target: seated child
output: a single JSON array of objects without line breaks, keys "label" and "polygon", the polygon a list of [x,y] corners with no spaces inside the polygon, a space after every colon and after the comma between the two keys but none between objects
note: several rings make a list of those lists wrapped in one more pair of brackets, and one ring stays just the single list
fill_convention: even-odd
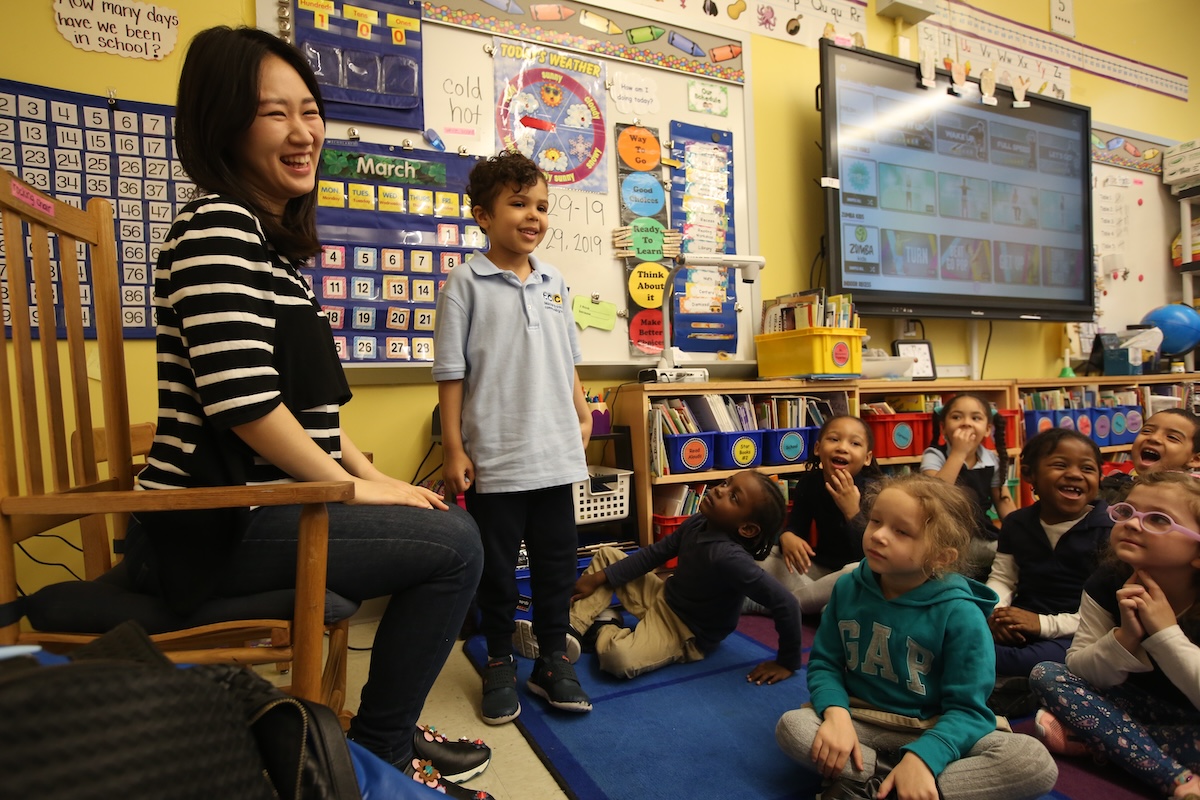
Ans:
[{"label": "seated child", "polygon": [[1106,502],[1096,499],[1102,455],[1093,440],[1073,430],[1054,428],[1031,437],[1021,452],[1021,476],[1032,485],[1038,502],[1008,514],[1001,528],[997,552],[987,584],[1000,598],[989,620],[996,651],[997,688],[988,704],[999,715],[1016,716],[1034,713],[1038,704],[1026,680],[1033,667],[1041,661],[1062,662],[1078,624],[1078,609],[1084,583],[1094,571],[1113,527]]},{"label": "seated child", "polygon": [[[777,546],[763,563],[763,569],[789,589],[799,602],[802,613],[819,613],[827,603],[838,578],[857,567],[862,558],[860,512],[861,495],[870,479],[879,476],[872,464],[873,439],[869,426],[857,416],[840,415],[828,418],[820,429],[808,470],[800,475],[793,498],[792,514]],[[765,609],[747,599],[743,611],[764,614]]]},{"label": "seated child", "polygon": [[1122,501],[1131,488],[1133,479],[1137,475],[1162,470],[1194,470],[1200,467],[1200,417],[1182,408],[1174,408],[1157,412],[1145,420],[1131,447],[1130,454],[1134,469],[1132,473],[1116,472],[1103,478],[1100,484],[1101,495],[1110,504]]},{"label": "seated child", "polygon": [[[988,398],[968,392],[954,395],[934,416],[933,434],[930,446],[924,451],[920,467],[922,473],[964,488],[974,503],[975,512],[971,543],[962,555],[965,575],[982,580],[986,579],[995,550],[998,532],[986,513],[993,508],[1001,521],[1016,507],[1005,486],[1008,469],[1005,420],[1001,415],[993,413]],[[983,443],[990,434],[997,445],[995,450],[985,447]],[[938,440],[944,434],[945,445],[939,445]]]},{"label": "seated child", "polygon": [[1037,733],[1052,751],[1069,755],[1089,752],[1107,758],[1165,798],[1196,798],[1200,792],[1200,617],[1200,480],[1179,472],[1160,470],[1138,476],[1125,502],[1115,503],[1108,511],[1115,522],[1110,539],[1110,556],[1087,582],[1080,609],[1080,625],[1063,665],[1051,662],[1039,663],[1030,675],[1030,682],[1046,706],[1036,715]]},{"label": "seated child", "polygon": [[858,570],[838,582],[822,618],[810,655],[807,675],[812,704],[783,714],[776,728],[776,738],[784,753],[836,783],[826,797],[945,798],[986,797],[992,800],[1035,798],[1053,789],[1058,770],[1047,750],[1031,737],[997,730],[997,717],[985,706],[996,672],[986,619],[997,598],[993,590],[951,571],[969,542],[973,508],[963,490],[927,476],[912,475],[884,483],[876,496],[863,505],[868,520],[862,543],[866,556]]},{"label": "seated child", "polygon": [[[714,650],[737,626],[743,599],[747,596],[771,610],[780,639],[777,659],[757,665],[748,675],[749,682],[772,684],[790,677],[801,664],[800,612],[795,598],[756,563],[764,559],[785,519],[786,503],[775,481],[756,471],[746,470],[704,493],[698,512],[667,537],[628,556],[614,548],[600,549],[576,584],[570,614],[573,629],[587,632],[581,637],[585,650],[594,649],[602,670],[628,679],[676,662],[698,661]],[[613,589],[624,608],[640,620],[634,629],[619,626],[620,615],[609,608]],[[664,581],[652,572],[674,556],[679,559],[673,576]]]}]

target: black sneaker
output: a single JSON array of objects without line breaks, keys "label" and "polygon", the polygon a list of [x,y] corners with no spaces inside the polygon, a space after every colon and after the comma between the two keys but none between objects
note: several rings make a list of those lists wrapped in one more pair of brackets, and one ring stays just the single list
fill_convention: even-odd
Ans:
[{"label": "black sneaker", "polygon": [[546,657],[539,657],[535,663],[533,672],[526,685],[531,692],[541,697],[557,709],[581,713],[590,711],[592,707],[590,699],[578,681],[574,669],[564,652],[555,652]]},{"label": "black sneaker", "polygon": [[505,657],[491,660],[486,665],[483,677],[483,691],[481,705],[482,718],[485,723],[494,725],[505,724],[520,715],[520,705],[516,688],[516,666],[514,657],[510,655]]},{"label": "black sneaker", "polygon": [[493,796],[487,792],[479,790],[472,790],[448,781],[443,778],[431,761],[414,758],[403,768],[403,772],[416,782],[456,800],[494,800]]},{"label": "black sneaker", "polygon": [[590,654],[595,652],[595,646],[599,631],[605,626],[612,625],[624,628],[622,615],[619,610],[610,607],[599,614],[580,640],[582,651]]},{"label": "black sneaker", "polygon": [[432,726],[418,726],[413,739],[414,756],[418,759],[432,762],[441,774],[443,780],[455,783],[461,783],[482,773],[490,763],[491,750],[481,739],[470,741],[464,737],[456,741],[448,739]]},{"label": "black sneaker", "polygon": [[[521,619],[516,621],[516,626],[512,638],[515,651],[525,658],[534,659],[538,658],[540,654],[540,646],[535,636],[532,621]],[[581,642],[573,633],[568,633],[566,637],[566,653],[571,664],[577,662],[581,652]]]}]

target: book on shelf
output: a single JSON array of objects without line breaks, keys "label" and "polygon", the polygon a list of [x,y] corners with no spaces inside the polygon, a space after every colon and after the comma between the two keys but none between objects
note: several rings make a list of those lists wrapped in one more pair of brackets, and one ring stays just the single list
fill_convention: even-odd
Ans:
[{"label": "book on shelf", "polygon": [[895,409],[890,404],[885,401],[874,401],[876,402],[860,403],[860,416],[867,415],[893,415],[897,413]]},{"label": "book on shelf", "polygon": [[764,300],[761,327],[762,333],[777,333],[822,325],[825,317],[825,290],[822,286],[817,288],[781,296],[768,300]]},{"label": "book on shelf", "polygon": [[680,398],[669,398],[667,401],[667,408],[676,415],[679,421],[680,433],[695,433],[705,430],[697,419],[691,408]]}]

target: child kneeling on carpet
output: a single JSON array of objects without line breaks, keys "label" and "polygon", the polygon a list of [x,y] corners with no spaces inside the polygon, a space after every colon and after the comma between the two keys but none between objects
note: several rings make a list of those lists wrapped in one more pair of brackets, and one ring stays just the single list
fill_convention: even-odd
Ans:
[{"label": "child kneeling on carpet", "polygon": [[[628,679],[673,663],[700,661],[736,628],[744,597],[749,597],[772,612],[779,638],[777,659],[759,664],[748,675],[749,682],[772,684],[790,677],[801,665],[800,611],[796,599],[758,564],[769,552],[784,521],[787,503],[773,479],[750,469],[739,473],[705,493],[698,512],[665,538],[628,556],[616,548],[602,548],[576,583],[570,615],[572,627],[581,632],[584,650],[596,652],[601,670]],[[621,613],[609,607],[613,589],[624,608],[640,620],[634,629],[621,627]],[[679,560],[673,576],[664,581],[652,571],[675,556]]]},{"label": "child kneeling on carpet", "polygon": [[974,507],[961,488],[927,476],[912,475],[885,483],[865,505],[867,524],[862,543],[866,556],[858,570],[838,581],[819,627],[808,664],[808,686],[813,702],[780,717],[775,736],[785,753],[834,782],[824,798],[954,798],[970,795],[1005,800],[1038,797],[1054,788],[1058,768],[1045,748],[1032,737],[997,730],[998,720],[985,704],[995,679],[995,660],[986,618],[998,598],[990,588],[951,571],[970,544]]}]

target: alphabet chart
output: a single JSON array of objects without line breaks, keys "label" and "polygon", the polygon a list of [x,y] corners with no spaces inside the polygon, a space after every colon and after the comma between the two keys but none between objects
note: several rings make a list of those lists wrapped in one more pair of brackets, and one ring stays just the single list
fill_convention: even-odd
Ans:
[{"label": "alphabet chart", "polygon": [[[178,209],[192,198],[194,190],[173,150],[173,107],[108,99],[0,79],[0,169],[6,169],[39,190],[81,209],[93,196],[109,200],[114,208],[124,331],[126,338],[153,338],[155,321],[152,305],[152,272],[161,246]],[[78,257],[81,298],[89,322],[92,302],[91,265],[86,246],[80,243]],[[12,314],[8,302],[7,267],[0,252],[0,295],[6,328]],[[56,239],[52,243],[52,264],[57,282],[58,255]],[[90,323],[85,332],[94,337],[94,328]],[[62,307],[56,284],[55,301]],[[41,314],[34,314],[35,331]]]},{"label": "alphabet chart", "polygon": [[432,361],[436,302],[447,273],[470,256],[472,250],[486,248],[486,237],[471,216],[465,186],[476,157],[341,140],[326,140],[321,156],[317,221],[323,252],[305,272],[330,322],[341,360],[354,363]]}]

